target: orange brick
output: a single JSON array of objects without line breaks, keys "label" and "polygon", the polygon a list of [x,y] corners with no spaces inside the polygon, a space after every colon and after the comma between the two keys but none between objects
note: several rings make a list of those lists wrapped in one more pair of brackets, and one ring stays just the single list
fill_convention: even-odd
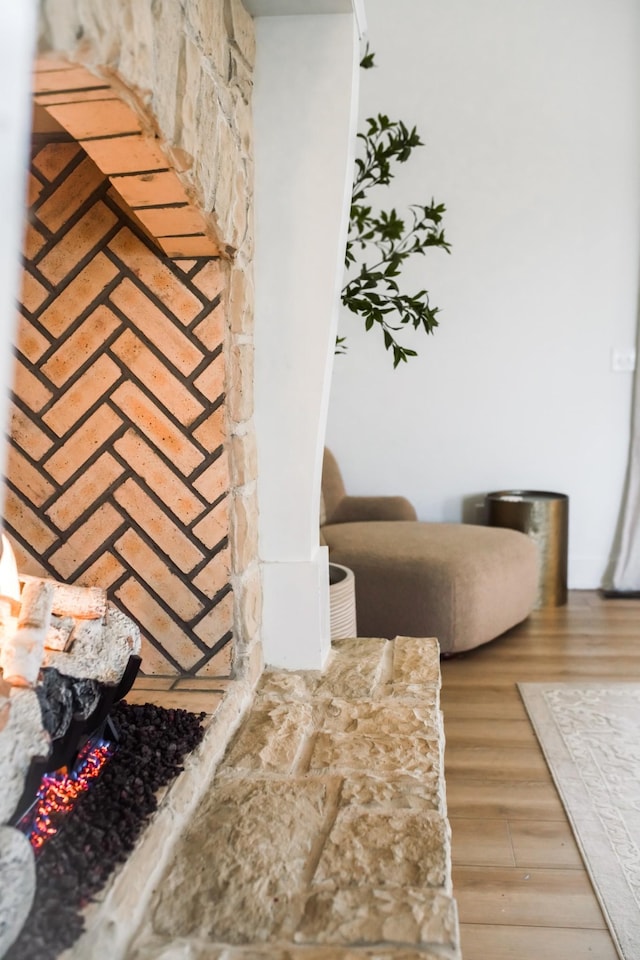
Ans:
[{"label": "orange brick", "polygon": [[[169,662],[153,644],[145,632],[141,629],[141,655],[142,661],[141,670],[144,670],[144,676],[161,677],[165,678],[169,675],[175,677],[180,675],[182,671]],[[136,700],[131,701],[132,696],[137,698],[137,694],[130,692],[127,696],[127,702],[136,702]],[[144,698],[143,702],[147,702],[152,699],[148,693]],[[141,621],[141,617],[136,619]]]},{"label": "orange brick", "polygon": [[64,493],[59,496],[46,513],[50,520],[61,530],[67,529],[87,508],[91,504],[95,503],[103,497],[105,492],[123,473],[123,468],[113,458],[109,453],[105,453],[81,474],[81,475]]},{"label": "orange brick", "polygon": [[232,677],[234,654],[234,645],[232,640],[230,639],[221,650],[212,657],[197,673],[197,678],[211,678],[212,682],[216,677],[227,681]]},{"label": "orange brick", "polygon": [[157,241],[167,256],[172,258],[191,257],[217,257],[220,253],[220,244],[205,235],[186,235],[165,237],[159,237]]},{"label": "orange brick", "polygon": [[214,549],[229,533],[228,499],[224,498],[216,507],[211,510],[207,516],[194,527],[193,532],[203,543],[207,548]]},{"label": "orange brick", "polygon": [[51,398],[52,394],[36,377],[17,360],[15,366],[15,374],[13,388],[15,393],[32,411],[36,412],[40,411]]},{"label": "orange brick", "polygon": [[134,480],[130,479],[115,491],[114,497],[119,505],[137,525],[141,527],[145,532],[183,573],[188,573],[204,559],[204,555],[142,489]]},{"label": "orange brick", "polygon": [[111,249],[158,298],[169,311],[184,325],[188,324],[202,311],[202,303],[185,286],[166,264],[159,260],[157,254],[151,251],[127,229],[123,229],[108,243]]},{"label": "orange brick", "polygon": [[71,323],[95,300],[100,297],[106,287],[118,273],[117,267],[103,254],[99,252],[65,289],[61,291],[51,305],[39,317],[40,321],[53,337],[60,337]]},{"label": "orange brick", "polygon": [[125,572],[125,568],[121,564],[110,552],[104,552],[81,576],[77,582],[79,585],[89,587],[99,587],[106,590],[111,587],[113,583],[120,579]]},{"label": "orange brick", "polygon": [[228,459],[225,451],[194,481],[193,486],[210,505],[212,503],[229,490],[230,484],[228,464]]},{"label": "orange brick", "polygon": [[166,170],[140,174],[114,175],[110,177],[111,183],[130,206],[134,208],[175,203],[189,203],[188,198],[182,185],[173,171]]},{"label": "orange brick", "polygon": [[112,398],[128,419],[133,422],[146,437],[185,475],[190,474],[202,461],[204,457],[158,408],[156,404],[132,383],[124,383],[114,391]]},{"label": "orange brick", "polygon": [[48,290],[30,273],[23,269],[22,272],[22,284],[19,300],[30,313],[34,313],[41,305],[48,296]]},{"label": "orange brick", "polygon": [[43,416],[44,422],[59,436],[63,436],[100,397],[104,395],[121,376],[121,372],[118,366],[107,355],[102,355],[54,404]]},{"label": "orange brick", "polygon": [[116,216],[99,200],[88,211],[70,230],[66,232],[57,244],[39,263],[40,272],[52,283],[56,284],[63,280],[78,261],[84,257],[102,241],[104,237],[116,222]]},{"label": "orange brick", "polygon": [[215,359],[210,362],[204,371],[198,378],[194,380],[194,384],[201,393],[211,402],[215,401],[225,391],[225,361],[224,354],[220,353]]},{"label": "orange brick", "polygon": [[25,229],[23,244],[23,251],[26,260],[33,261],[44,245],[46,241],[40,232],[29,222]]},{"label": "orange brick", "polygon": [[193,581],[194,585],[200,589],[210,600],[229,583],[230,571],[230,556],[229,549],[227,548],[215,556],[198,574]]},{"label": "orange brick", "polygon": [[218,259],[211,259],[193,276],[192,281],[197,288],[210,300],[213,300],[223,292],[228,284],[228,268],[226,262]]},{"label": "orange brick", "polygon": [[[112,352],[121,360],[124,365],[153,395],[155,400],[161,404],[186,427],[202,414],[204,407],[182,383],[168,370],[165,361],[160,359],[130,330],[126,330],[112,345]],[[158,344],[163,350],[165,345]]]},{"label": "orange brick", "polygon": [[39,180],[31,173],[28,174],[28,182],[27,201],[29,206],[34,205],[43,190],[43,187]]},{"label": "orange brick", "polygon": [[26,416],[20,408],[11,402],[10,436],[17,445],[35,460],[40,460],[52,446],[52,442],[44,432],[39,428],[31,417]]},{"label": "orange brick", "polygon": [[152,234],[158,238],[203,233],[203,221],[199,212],[193,207],[188,204],[182,207],[155,207],[147,209],[136,209],[136,215]]},{"label": "orange brick", "polygon": [[167,159],[158,145],[153,141],[142,135],[132,135],[98,140],[90,140],[82,142],[83,148],[106,175],[113,174],[131,173],[156,170],[166,170],[168,166]]},{"label": "orange brick", "polygon": [[[127,608],[148,634],[169,652],[185,671],[189,669],[202,657],[201,652],[188,638],[180,628],[136,579],[132,578],[116,591],[116,597],[124,603]],[[177,672],[151,643],[147,648],[143,643],[142,664],[145,674],[164,674]]]},{"label": "orange brick", "polygon": [[127,317],[134,318],[136,327],[152,342],[160,345],[168,361],[187,377],[205,356],[160,309],[152,303],[142,290],[128,279],[124,279],[109,296],[112,302]]},{"label": "orange brick", "polygon": [[106,539],[114,533],[123,523],[123,519],[111,504],[105,503],[94,512],[88,519],[73,535],[66,539],[63,545],[52,554],[49,561],[62,577],[67,578],[71,577],[80,566],[95,552],[99,549]]},{"label": "orange brick", "polygon": [[140,124],[135,114],[126,104],[119,100],[106,98],[100,101],[85,103],[71,103],[62,105],[48,106],[49,113],[78,140],[121,134],[140,132]]},{"label": "orange brick", "polygon": [[133,530],[129,529],[115,544],[116,550],[123,559],[136,573],[147,587],[164,599],[178,618],[188,622],[198,615],[203,610],[203,605],[199,600],[179,578],[169,570],[167,566],[154,550],[149,547]]},{"label": "orange brick", "polygon": [[52,142],[43,147],[34,158],[33,164],[37,169],[47,180],[52,181],[70,164],[80,151],[79,145],[74,142]]},{"label": "orange brick", "polygon": [[50,475],[59,483],[65,483],[97,449],[105,444],[110,437],[123,424],[121,419],[109,406],[102,406],[94,412],[44,464]]},{"label": "orange brick", "polygon": [[146,481],[148,485],[182,523],[189,524],[203,512],[204,508],[203,504],[184,482],[161,459],[134,430],[130,430],[115,443],[115,449],[136,474]]},{"label": "orange brick", "polygon": [[207,613],[194,628],[194,633],[211,648],[229,631],[233,628],[233,593],[229,592]]},{"label": "orange brick", "polygon": [[92,74],[87,70],[81,67],[73,66],[69,64],[68,69],[44,70],[39,71],[34,74],[33,87],[35,93],[42,93],[64,91],[73,91],[88,88],[105,88],[109,91],[109,86],[106,81]]},{"label": "orange brick", "polygon": [[35,364],[51,344],[26,318],[19,316],[17,326],[17,332],[16,345],[17,349],[30,363]]},{"label": "orange brick", "polygon": [[39,558],[31,553],[19,543],[15,540],[11,541],[16,561],[17,568],[20,574],[32,576],[49,578],[51,573],[41,564]]},{"label": "orange brick", "polygon": [[81,162],[52,194],[38,207],[36,215],[39,221],[45,225],[52,233],[56,233],[70,218],[76,211],[104,181],[104,175],[88,157]]},{"label": "orange brick", "polygon": [[210,452],[215,451],[219,446],[223,444],[226,438],[226,419],[224,406],[220,406],[201,424],[193,431],[193,436]]},{"label": "orange brick", "polygon": [[5,501],[4,516],[8,526],[19,532],[22,539],[29,544],[30,548],[37,554],[41,554],[51,547],[57,538],[45,522],[38,517],[28,505],[11,490],[7,488]]},{"label": "orange brick", "polygon": [[196,259],[176,259],[174,262],[174,266],[181,270],[185,274],[189,273],[192,268],[196,265],[197,261]]},{"label": "orange brick", "polygon": [[[104,100],[105,91],[102,87],[94,90],[63,92],[44,93],[34,94],[34,102],[46,110],[51,106],[62,104],[76,103],[80,102],[84,103],[94,101],[100,101]],[[56,119],[51,122],[53,122],[65,129],[64,125],[59,123]]]},{"label": "orange brick", "polygon": [[42,372],[59,388],[94,354],[103,348],[103,344],[115,329],[121,325],[121,321],[105,306],[98,306],[74,333],[63,340],[61,346],[42,367]]},{"label": "orange brick", "polygon": [[222,303],[215,307],[205,317],[194,329],[194,334],[204,345],[210,352],[219,347],[224,341],[226,326],[226,321]]},{"label": "orange brick", "polygon": [[49,54],[44,54],[35,59],[33,67],[34,75],[42,71],[67,70],[71,68],[71,64],[69,60]]},{"label": "orange brick", "polygon": [[7,463],[7,476],[13,484],[28,500],[30,504],[39,507],[54,493],[55,487],[14,447],[9,445]]}]

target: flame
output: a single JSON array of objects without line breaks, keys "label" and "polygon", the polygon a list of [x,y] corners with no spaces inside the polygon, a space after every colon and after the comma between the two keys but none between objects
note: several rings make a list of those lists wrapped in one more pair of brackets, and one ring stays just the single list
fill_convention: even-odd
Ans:
[{"label": "flame", "polygon": [[70,775],[65,767],[53,773],[44,775],[34,805],[18,824],[18,828],[28,835],[32,847],[37,852],[58,832],[65,818],[73,809],[79,797],[90,788],[91,782],[97,779],[106,763],[115,751],[115,744],[104,740],[94,740],[87,743],[79,755],[75,768]]}]

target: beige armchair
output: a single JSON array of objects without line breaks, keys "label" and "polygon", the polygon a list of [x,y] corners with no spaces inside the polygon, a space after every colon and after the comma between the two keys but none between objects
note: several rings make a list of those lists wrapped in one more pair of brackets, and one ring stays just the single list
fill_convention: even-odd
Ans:
[{"label": "beige armchair", "polygon": [[329,450],[325,450],[322,484],[323,508],[321,519],[321,539],[328,545],[330,561],[353,569],[355,576],[358,631],[361,636],[384,637],[404,636],[437,637],[443,654],[453,654],[492,640],[527,617],[535,603],[538,578],[538,551],[533,541],[523,533],[508,529],[467,524],[418,522],[413,505],[403,497],[347,496],[337,462]]}]

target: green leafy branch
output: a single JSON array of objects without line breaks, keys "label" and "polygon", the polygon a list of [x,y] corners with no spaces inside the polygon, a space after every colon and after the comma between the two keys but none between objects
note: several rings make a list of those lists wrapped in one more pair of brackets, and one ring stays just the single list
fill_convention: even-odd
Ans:
[{"label": "green leafy branch", "polygon": [[[440,224],[446,208],[441,204],[410,205],[408,218],[400,218],[395,209],[376,213],[367,201],[369,190],[377,186],[389,185],[394,175],[394,165],[406,162],[415,148],[423,145],[415,127],[410,130],[400,121],[391,121],[384,113],[367,120],[367,132],[358,134],[364,154],[356,159],[356,174],[353,186],[345,264],[348,271],[359,266],[358,272],[344,284],[341,297],[343,306],[363,318],[367,332],[377,325],[382,333],[385,349],[392,351],[394,368],[417,353],[397,342],[395,334],[408,326],[430,333],[438,326],[438,308],[430,305],[428,290],[424,289],[412,295],[401,292],[396,278],[400,276],[403,263],[414,254],[425,254],[429,247],[441,247],[448,252],[450,248]],[[360,263],[356,251],[373,252],[374,261]],[[373,55],[367,51],[360,66],[373,66]],[[339,337],[336,346],[337,353],[345,352],[345,337]]]}]

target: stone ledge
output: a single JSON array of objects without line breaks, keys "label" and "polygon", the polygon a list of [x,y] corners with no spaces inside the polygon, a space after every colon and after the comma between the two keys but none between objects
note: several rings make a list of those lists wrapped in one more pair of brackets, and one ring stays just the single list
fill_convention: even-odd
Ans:
[{"label": "stone ledge", "polygon": [[147,918],[127,956],[135,960],[279,960],[460,960],[457,908],[452,896],[450,843],[443,775],[443,731],[439,703],[439,649],[435,639],[398,638],[394,641],[355,639],[335,644],[325,673],[266,671],[253,704],[191,818],[178,837],[149,902]]}]

